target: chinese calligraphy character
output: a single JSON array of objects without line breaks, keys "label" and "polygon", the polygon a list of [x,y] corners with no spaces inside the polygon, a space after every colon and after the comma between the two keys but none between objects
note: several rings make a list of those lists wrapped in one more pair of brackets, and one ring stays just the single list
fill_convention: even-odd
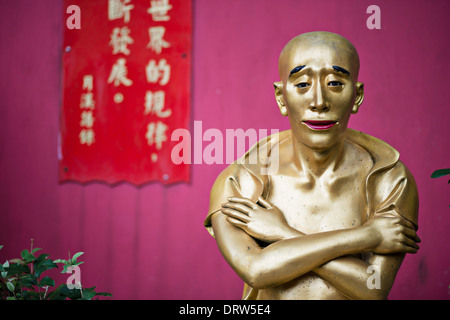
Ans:
[{"label": "chinese calligraphy character", "polygon": [[126,60],[123,58],[121,58],[117,60],[116,64],[113,65],[112,70],[107,82],[109,83],[109,84],[114,82],[114,86],[118,86],[122,84],[126,86],[131,86],[133,82],[131,81],[133,80],[128,79],[127,76],[128,71],[126,65],[125,67]]},{"label": "chinese calligraphy character", "polygon": [[151,6],[147,11],[152,17],[153,21],[166,21],[170,20],[170,16],[167,15],[168,11],[172,9],[172,5],[169,4],[169,0],[150,0]]},{"label": "chinese calligraphy character", "polygon": [[126,27],[118,28],[118,27],[113,29],[113,33],[111,35],[111,39],[110,44],[113,48],[113,54],[124,53],[122,54],[129,55],[130,51],[126,45],[131,44],[135,41],[129,36],[131,30],[127,27]]},{"label": "chinese calligraphy character", "polygon": [[162,50],[162,48],[166,48],[170,47],[170,44],[166,41],[163,38],[164,35],[166,30],[165,27],[161,26],[156,26],[158,27],[152,27],[148,29],[150,40],[149,45],[148,43],[147,48],[151,48],[152,50],[158,54],[160,54]]},{"label": "chinese calligraphy character", "polygon": [[93,113],[90,111],[84,111],[83,113],[82,111],[81,117],[80,126],[90,128],[94,127],[93,126],[94,120]]},{"label": "chinese calligraphy character", "polygon": [[150,145],[156,144],[156,149],[160,150],[163,142],[167,141],[166,130],[167,132],[168,127],[163,123],[158,121],[157,123],[151,122],[147,127],[146,137],[149,145],[152,146]]},{"label": "chinese calligraphy character", "polygon": [[119,92],[117,93],[113,96],[113,101],[118,104],[122,103],[124,101],[124,97],[122,93]]},{"label": "chinese calligraphy character", "polygon": [[94,109],[95,107],[95,103],[92,92],[88,92],[90,93],[85,93],[81,94],[81,98],[80,107],[83,108],[90,109]]},{"label": "chinese calligraphy character", "polygon": [[80,142],[81,144],[85,144],[89,146],[93,144],[95,141],[95,134],[93,130],[91,129],[82,129],[79,135]]},{"label": "chinese calligraphy character", "polygon": [[144,114],[147,115],[150,113],[155,114],[159,117],[162,118],[166,118],[170,116],[172,112],[172,110],[171,109],[165,110],[163,110],[165,106],[165,92],[163,91],[158,91],[154,92],[148,91],[146,92],[145,101],[145,109]]},{"label": "chinese calligraphy character", "polygon": [[123,18],[125,23],[128,23],[130,20],[130,12],[134,7],[134,5],[129,5],[127,4],[131,2],[131,0],[108,0],[108,18],[109,20],[113,20]]},{"label": "chinese calligraphy character", "polygon": [[92,91],[93,89],[93,76],[91,75],[85,75],[83,78],[83,84],[82,89],[85,90]]},{"label": "chinese calligraphy character", "polygon": [[158,63],[158,65],[157,65],[155,60],[150,60],[149,64],[147,65],[146,70],[147,81],[151,83],[156,83],[161,77],[161,79],[159,83],[161,85],[165,85],[169,82],[170,78],[170,74],[171,70],[170,66],[165,59],[161,59]]}]

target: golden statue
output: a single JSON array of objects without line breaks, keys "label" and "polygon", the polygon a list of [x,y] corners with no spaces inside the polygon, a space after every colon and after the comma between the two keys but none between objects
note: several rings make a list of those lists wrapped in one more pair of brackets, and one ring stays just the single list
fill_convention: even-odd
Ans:
[{"label": "golden statue", "polygon": [[[311,32],[294,37],[282,50],[279,61],[279,74],[282,81],[274,83],[276,100],[282,115],[289,117],[290,129],[261,140],[243,156],[225,169],[216,180],[211,191],[209,212],[204,224],[214,238],[223,257],[245,283],[242,299],[386,299],[406,253],[416,253],[420,240],[416,233],[418,225],[418,195],[414,178],[399,158],[399,153],[386,143],[364,133],[347,128],[350,115],[357,112],[364,98],[364,85],[358,81],[359,57],[355,48],[348,40],[337,34],[326,32]],[[265,170],[269,164],[277,162],[277,170]]]}]

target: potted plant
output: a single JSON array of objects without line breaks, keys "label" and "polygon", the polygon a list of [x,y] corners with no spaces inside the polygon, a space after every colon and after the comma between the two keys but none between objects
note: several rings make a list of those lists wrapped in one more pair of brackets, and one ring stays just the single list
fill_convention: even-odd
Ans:
[{"label": "potted plant", "polygon": [[[4,263],[0,265],[0,300],[7,300],[87,300],[98,299],[99,296],[113,296],[109,293],[95,291],[96,286],[89,288],[82,288],[80,283],[75,283],[75,285],[64,283],[56,287],[54,280],[48,276],[44,276],[45,272],[51,269],[58,268],[58,263],[63,265],[61,273],[70,273],[84,262],[76,260],[85,252],[77,253],[67,260],[59,259],[54,260],[50,259],[48,254],[43,253],[36,255],[42,248],[33,248],[33,240],[32,238],[30,250],[26,249],[21,252],[21,258],[8,260]],[[0,250],[4,247],[0,244]]]}]

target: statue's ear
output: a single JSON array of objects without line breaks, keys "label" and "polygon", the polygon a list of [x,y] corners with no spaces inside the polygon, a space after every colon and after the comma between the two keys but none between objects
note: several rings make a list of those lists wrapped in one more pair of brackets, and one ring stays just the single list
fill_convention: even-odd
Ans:
[{"label": "statue's ear", "polygon": [[360,82],[357,82],[356,87],[356,97],[354,105],[352,109],[352,113],[355,114],[357,113],[364,99],[364,84]]},{"label": "statue's ear", "polygon": [[286,108],[283,96],[283,84],[280,80],[280,82],[275,82],[274,84],[275,94],[275,98],[281,113],[283,116],[287,116],[287,108]]}]

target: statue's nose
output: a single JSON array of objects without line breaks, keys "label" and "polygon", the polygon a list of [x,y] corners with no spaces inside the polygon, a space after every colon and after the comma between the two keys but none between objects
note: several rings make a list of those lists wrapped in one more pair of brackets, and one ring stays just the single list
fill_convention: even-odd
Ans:
[{"label": "statue's nose", "polygon": [[329,103],[326,101],[324,93],[321,86],[320,85],[316,85],[312,95],[314,95],[312,101],[310,105],[310,109],[313,111],[320,112],[327,111],[331,108],[330,107]]}]

